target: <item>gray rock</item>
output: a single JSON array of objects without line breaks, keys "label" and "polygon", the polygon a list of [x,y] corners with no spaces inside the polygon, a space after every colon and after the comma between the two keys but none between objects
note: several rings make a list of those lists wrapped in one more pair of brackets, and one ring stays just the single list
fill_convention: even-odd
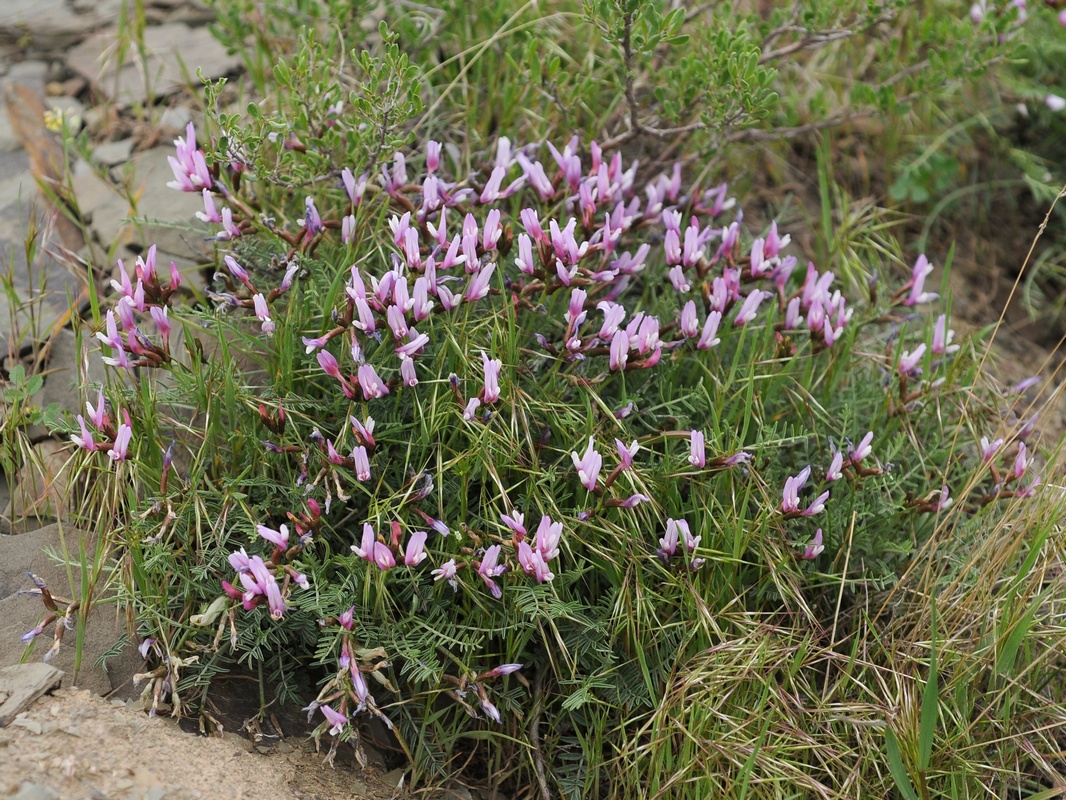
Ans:
[{"label": "gray rock", "polygon": [[43,785],[29,782],[23,782],[19,790],[10,800],[59,800],[59,795],[55,791],[48,787]]},{"label": "gray rock", "polygon": [[192,114],[189,108],[185,106],[173,106],[164,110],[159,120],[159,127],[166,133],[170,135],[183,135],[188,123],[192,121]]},{"label": "gray rock", "polygon": [[[68,599],[80,597],[82,572],[81,555],[83,551],[90,568],[96,558],[96,539],[91,535],[70,526],[51,525],[37,531],[9,537],[0,537],[0,585],[7,589],[33,588],[25,574],[28,570],[41,577],[55,596]],[[134,646],[129,645],[103,665],[96,664],[126,634],[124,621],[117,619],[112,606],[97,605],[92,608],[86,624],[81,664],[75,665],[75,630],[65,632],[59,651],[51,663],[71,676],[72,684],[103,695],[121,687],[121,697],[137,694],[128,678],[141,669],[143,662]],[[38,625],[47,612],[40,597],[15,593],[0,599],[0,666],[20,663],[28,648],[18,640],[20,636]],[[51,626],[33,642],[32,661],[39,661],[52,645],[55,628]],[[45,551],[57,554],[61,561],[54,561]],[[22,573],[21,581],[15,577],[15,572]]]},{"label": "gray rock", "polygon": [[237,56],[231,56],[206,28],[193,28],[177,22],[147,28],[144,35],[144,51],[147,55],[143,61],[132,43],[126,57],[121,63],[114,57],[118,34],[111,32],[102,32],[91,36],[68,53],[68,66],[95,84],[98,91],[121,104],[151,104],[154,100],[177,92],[189,84],[197,84],[196,71],[200,67],[208,78],[221,77],[239,69],[240,61]]},{"label": "gray rock", "polygon": [[96,147],[92,154],[93,161],[108,166],[112,166],[123,163],[129,160],[134,143],[132,138],[128,138],[122,140],[101,144]]},{"label": "gray rock", "polygon": [[52,666],[41,663],[29,663],[8,666],[0,668],[0,728],[6,726],[45,693],[59,686],[63,676],[62,671]]}]

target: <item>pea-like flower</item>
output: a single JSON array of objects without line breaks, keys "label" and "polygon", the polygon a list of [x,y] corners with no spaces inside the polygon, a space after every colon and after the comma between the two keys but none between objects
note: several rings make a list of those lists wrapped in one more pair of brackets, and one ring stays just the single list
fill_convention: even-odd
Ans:
[{"label": "pea-like flower", "polygon": [[580,457],[576,451],[572,451],[571,455],[581,483],[590,492],[596,490],[599,472],[602,466],[602,456],[595,450],[594,439],[591,435],[585,453]]}]

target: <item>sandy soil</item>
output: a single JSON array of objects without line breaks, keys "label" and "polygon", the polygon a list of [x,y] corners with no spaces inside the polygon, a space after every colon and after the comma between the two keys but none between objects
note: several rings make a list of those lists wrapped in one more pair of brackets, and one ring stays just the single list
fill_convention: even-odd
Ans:
[{"label": "sandy soil", "polygon": [[74,800],[177,800],[224,797],[236,799],[297,798],[304,800],[337,800],[344,798],[386,799],[398,793],[371,769],[360,774],[341,764],[332,768],[323,764],[324,753],[315,753],[313,744],[302,737],[285,738],[261,756],[250,741],[229,731],[218,738],[184,734],[174,721],[161,717],[149,718],[143,711],[118,700],[107,700],[87,690],[62,689],[41,699],[6,728],[0,729],[0,797],[55,798]]}]

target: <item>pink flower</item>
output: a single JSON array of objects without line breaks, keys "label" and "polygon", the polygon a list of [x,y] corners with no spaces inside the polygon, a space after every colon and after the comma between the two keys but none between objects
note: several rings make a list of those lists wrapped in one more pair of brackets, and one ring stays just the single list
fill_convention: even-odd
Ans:
[{"label": "pink flower", "polygon": [[517,548],[517,555],[519,563],[527,574],[534,576],[538,583],[550,582],[554,577],[541,553],[532,549],[526,541],[521,541]]},{"label": "pink flower", "polygon": [[132,435],[132,430],[130,425],[124,423],[119,426],[113,446],[108,455],[113,462],[125,461],[127,457]]},{"label": "pink flower", "polygon": [[681,313],[679,326],[681,332],[685,337],[690,338],[696,337],[699,334],[700,330],[695,302],[690,300],[684,306]]},{"label": "pink flower", "polygon": [[632,468],[633,459],[635,455],[640,448],[639,444],[635,439],[628,447],[620,439],[615,439],[616,448],[619,454],[620,462],[618,468],[620,471]]},{"label": "pink flower", "polygon": [[934,327],[932,344],[931,349],[934,354],[943,355],[952,353],[960,350],[959,345],[952,345],[951,343],[954,337],[954,331],[947,328],[946,315],[940,315],[936,321]]},{"label": "pink flower", "polygon": [[362,364],[357,371],[357,378],[365,398],[370,399],[379,398],[390,394],[388,387],[381,380],[372,366],[368,364]]},{"label": "pink flower", "polygon": [[402,357],[400,371],[404,386],[412,387],[418,384],[418,379],[413,359],[409,357]]},{"label": "pink flower", "polygon": [[373,562],[383,571],[387,571],[395,566],[395,558],[391,550],[385,543],[375,541],[373,549]]},{"label": "pink flower", "polygon": [[842,477],[843,453],[839,451],[834,453],[829,470],[828,468],[826,475],[826,480],[830,482],[838,480]]},{"label": "pink flower", "polygon": [[1044,100],[1045,105],[1052,111],[1057,112],[1063,111],[1066,107],[1066,99],[1056,94],[1048,94]]},{"label": "pink flower", "polygon": [[824,510],[826,501],[831,493],[827,490],[817,497],[806,509],[801,512],[802,516],[812,516],[817,514]]},{"label": "pink flower", "polygon": [[361,482],[369,481],[371,477],[371,472],[367,450],[365,446],[358,445],[353,448],[352,457],[357,480]]},{"label": "pink flower", "polygon": [[490,359],[482,350],[481,355],[483,364],[484,376],[484,386],[483,399],[485,403],[494,403],[498,401],[500,396],[499,377],[500,371],[502,367],[502,361],[498,359]]},{"label": "pink flower", "polygon": [[705,445],[705,439],[704,435],[701,431],[693,429],[690,433],[690,450],[689,463],[694,467],[702,469],[706,466]]},{"label": "pink flower", "polygon": [[497,563],[501,550],[501,545],[497,544],[491,546],[486,550],[478,568],[478,574],[496,599],[502,598],[502,589],[493,579],[503,574],[506,570],[506,565],[498,565]]},{"label": "pink flower", "polygon": [[374,447],[376,443],[373,436],[373,432],[375,425],[375,421],[372,417],[368,417],[365,422],[361,422],[354,416],[350,416],[349,420],[353,428],[357,440],[370,447]]},{"label": "pink flower", "polygon": [[1002,444],[1004,440],[1000,437],[990,443],[987,437],[981,437],[980,444],[982,452],[982,460],[986,463],[992,460],[995,454]]},{"label": "pink flower", "polygon": [[374,561],[374,546],[376,541],[376,537],[373,529],[369,523],[364,523],[360,545],[353,545],[349,548],[359,557],[369,561]]},{"label": "pink flower", "polygon": [[288,547],[289,531],[287,525],[280,525],[280,530],[274,530],[262,525],[257,525],[257,531],[260,536],[273,544],[277,547],[283,549]]},{"label": "pink flower", "polygon": [[319,364],[327,375],[338,380],[343,380],[342,376],[339,369],[339,365],[335,357],[328,351],[323,349],[318,352],[316,357]]},{"label": "pink flower", "polygon": [[1018,451],[1011,475],[1016,479],[1020,478],[1025,475],[1032,460],[1027,460],[1027,449],[1024,442],[1019,442]]},{"label": "pink flower", "polygon": [[523,274],[533,274],[536,268],[532,248],[532,244],[530,238],[527,234],[523,233],[518,235],[518,256],[515,260],[515,263]]},{"label": "pink flower", "polygon": [[203,188],[202,194],[205,210],[204,212],[196,212],[196,217],[206,223],[221,223],[221,216],[218,214],[210,188]]},{"label": "pink flower", "polygon": [[824,551],[823,536],[822,529],[818,528],[811,542],[806,548],[801,558],[805,560],[813,560]]},{"label": "pink flower", "polygon": [[635,493],[621,503],[619,507],[628,508],[632,508],[644,502],[651,502],[651,498],[645,495],[639,493]]},{"label": "pink flower", "polygon": [[464,420],[469,422],[474,420],[476,415],[477,410],[480,406],[481,402],[479,398],[473,396],[468,402],[464,410],[463,415]]},{"label": "pink flower", "polygon": [[872,453],[872,446],[873,432],[869,431],[863,438],[855,449],[853,449],[849,455],[849,459],[852,463],[858,465],[864,459]]},{"label": "pink flower", "polygon": [[916,261],[912,270],[912,277],[908,284],[910,291],[907,297],[902,301],[904,305],[909,306],[930,302],[938,298],[938,294],[924,292],[924,284],[926,279],[933,270],[933,266],[927,259],[925,255],[921,254]]},{"label": "pink flower", "polygon": [[595,491],[599,472],[602,466],[602,458],[596,451],[594,445],[594,438],[590,436],[587,448],[583,456],[579,456],[576,451],[572,451],[571,455],[581,483],[589,491]]},{"label": "pink flower", "polygon": [[106,427],[109,421],[106,411],[106,405],[102,387],[98,393],[98,400],[96,409],[87,401],[86,404],[87,415],[89,419],[99,431]]},{"label": "pink flower", "polygon": [[748,296],[743,303],[738,311],[734,321],[734,326],[742,326],[750,322],[755,319],[759,306],[763,300],[770,293],[765,293],[755,288]]},{"label": "pink flower", "polygon": [[476,274],[471,279],[464,297],[469,303],[483,298],[489,294],[489,283],[496,266],[494,261],[485,266]]},{"label": "pink flower", "polygon": [[904,375],[912,373],[921,361],[927,349],[925,343],[921,343],[911,352],[904,351],[901,355],[898,367],[899,372]]},{"label": "pink flower", "polygon": [[612,371],[624,370],[628,361],[629,343],[629,337],[624,330],[618,329],[613,336],[610,347],[609,366]]},{"label": "pink flower", "polygon": [[411,567],[416,566],[429,557],[424,548],[428,534],[424,531],[416,531],[411,534],[406,547],[404,555],[404,564]]},{"label": "pink flower", "polygon": [[327,721],[331,726],[329,731],[331,736],[335,736],[339,734],[347,723],[347,717],[343,714],[334,710],[333,708],[327,705],[320,705],[319,709],[325,717]]},{"label": "pink flower", "polygon": [[452,586],[453,590],[457,590],[457,565],[454,559],[450,559],[438,568],[431,571],[434,581],[445,580]]},{"label": "pink flower", "polygon": [[76,446],[92,452],[97,450],[98,446],[94,441],[91,433],[87,428],[84,417],[78,414],[77,419],[80,426],[82,436],[72,435],[71,440]]},{"label": "pink flower", "polygon": [[520,537],[526,536],[527,532],[524,523],[524,514],[516,509],[509,515],[501,515],[501,520],[516,534]]},{"label": "pink flower", "polygon": [[699,339],[697,343],[697,349],[706,350],[720,343],[721,339],[717,337],[717,334],[722,316],[719,311],[711,311],[708,316],[705,322]]},{"label": "pink flower", "polygon": [[811,471],[810,465],[795,476],[791,476],[786,479],[785,486],[783,490],[783,498],[779,509],[784,513],[799,513],[799,492],[806,483]]},{"label": "pink flower", "polygon": [[563,530],[562,522],[554,522],[548,515],[543,515],[540,522],[535,536],[534,545],[535,549],[543,558],[546,563],[559,555],[559,544]]},{"label": "pink flower", "polygon": [[262,329],[263,333],[270,335],[275,331],[275,323],[271,320],[266,298],[260,293],[253,295],[254,312],[256,316],[262,323]]}]

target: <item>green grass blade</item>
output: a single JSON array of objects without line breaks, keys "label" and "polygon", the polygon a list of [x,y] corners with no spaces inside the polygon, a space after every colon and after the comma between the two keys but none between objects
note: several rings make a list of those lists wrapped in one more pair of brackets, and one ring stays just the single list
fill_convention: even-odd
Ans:
[{"label": "green grass blade", "polygon": [[919,733],[919,749],[918,768],[923,774],[928,768],[930,763],[938,718],[939,706],[938,668],[936,645],[937,631],[937,615],[936,604],[934,598],[931,610],[931,636],[929,673],[923,694]]},{"label": "green grass blade", "polygon": [[903,761],[898,741],[894,732],[890,728],[886,730],[886,755],[890,772],[897,787],[906,800],[918,800],[917,794],[910,779],[906,766]]}]

